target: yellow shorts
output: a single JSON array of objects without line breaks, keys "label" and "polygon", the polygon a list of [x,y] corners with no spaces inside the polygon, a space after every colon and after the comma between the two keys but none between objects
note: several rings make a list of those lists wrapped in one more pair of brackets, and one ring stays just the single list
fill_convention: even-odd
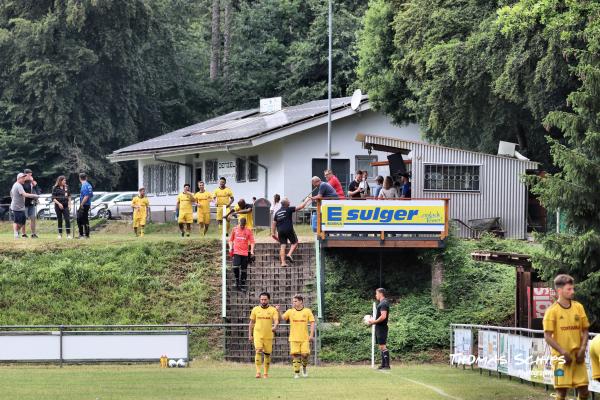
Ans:
[{"label": "yellow shorts", "polygon": [[290,341],[290,353],[291,355],[298,354],[310,354],[310,342],[308,341]]},{"label": "yellow shorts", "polygon": [[[216,217],[217,221],[219,221],[223,220],[223,205],[217,205],[217,212]],[[227,214],[229,212],[229,208],[227,206],[226,211]]]},{"label": "yellow shorts", "polygon": [[197,217],[198,215],[198,224],[202,224],[209,225],[210,223],[210,212],[198,212]]},{"label": "yellow shorts", "polygon": [[178,223],[182,224],[183,223],[188,224],[192,224],[193,222],[193,212],[181,213],[181,211],[178,217]]},{"label": "yellow shorts", "polygon": [[585,362],[580,364],[576,362],[577,351],[573,351],[571,354],[572,362],[568,364],[561,363],[559,360],[553,361],[553,384],[555,389],[568,388],[575,388],[589,385],[588,373]]},{"label": "yellow shorts", "polygon": [[144,227],[146,223],[146,218],[144,217],[142,218],[134,218],[133,221],[133,227],[135,228]]},{"label": "yellow shorts", "polygon": [[271,354],[272,352],[273,339],[266,339],[254,336],[254,346],[256,350],[262,350],[263,352],[267,354]]}]

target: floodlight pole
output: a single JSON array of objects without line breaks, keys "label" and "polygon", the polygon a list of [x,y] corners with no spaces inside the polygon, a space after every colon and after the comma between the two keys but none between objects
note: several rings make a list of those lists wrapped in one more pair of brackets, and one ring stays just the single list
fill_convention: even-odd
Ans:
[{"label": "floodlight pole", "polygon": [[328,113],[327,136],[327,143],[328,147],[327,156],[327,168],[331,170],[331,154],[332,150],[331,141],[331,123],[332,84],[332,0],[328,0]]}]

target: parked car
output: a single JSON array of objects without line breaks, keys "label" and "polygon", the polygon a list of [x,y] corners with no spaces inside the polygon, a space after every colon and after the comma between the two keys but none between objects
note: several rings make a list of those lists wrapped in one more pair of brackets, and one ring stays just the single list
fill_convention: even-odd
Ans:
[{"label": "parked car", "polygon": [[[50,195],[46,195],[47,199],[46,198],[42,204],[42,199],[38,200],[38,209],[37,213],[38,219],[56,219],[56,214],[53,202]],[[106,196],[110,194],[110,192],[94,192],[94,195],[92,197],[92,208],[100,202]],[[74,200],[71,204],[71,207],[78,208],[79,202],[79,194],[72,194],[71,198]],[[74,217],[75,212],[72,208],[71,213]]]},{"label": "parked car", "polygon": [[107,201],[102,201],[99,205],[94,208],[95,212],[92,212],[92,217],[96,217],[106,219],[116,219],[121,218],[132,213],[131,202],[133,198],[137,195],[137,192],[122,192],[113,198]]}]

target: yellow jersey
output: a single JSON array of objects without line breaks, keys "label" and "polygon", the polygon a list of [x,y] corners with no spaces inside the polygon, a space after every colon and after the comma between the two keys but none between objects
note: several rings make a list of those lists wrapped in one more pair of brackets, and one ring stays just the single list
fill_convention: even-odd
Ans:
[{"label": "yellow jersey", "polygon": [[[569,308],[565,308],[557,302],[556,302],[546,310],[543,320],[543,327],[544,331],[552,332],[552,336],[565,351],[570,352],[577,350],[581,344],[581,330],[589,328],[590,325],[584,309],[581,303],[572,300]],[[552,348],[552,354],[556,356],[560,355],[556,350]]]},{"label": "yellow jersey", "polygon": [[309,340],[309,336],[307,326],[309,322],[314,322],[315,320],[313,313],[309,308],[303,308],[297,311],[294,307],[286,311],[283,315],[283,319],[290,322],[290,327],[289,342],[303,342]]},{"label": "yellow jersey", "polygon": [[272,329],[273,322],[279,321],[279,314],[276,308],[272,306],[269,306],[265,308],[261,306],[257,306],[252,309],[250,317],[251,321],[255,321],[253,336],[256,338],[268,339],[272,339],[274,335]]},{"label": "yellow jersey", "polygon": [[147,210],[149,206],[149,201],[147,197],[135,196],[132,200],[131,204],[133,209],[133,219],[141,219],[145,220],[147,216]]},{"label": "yellow jersey", "polygon": [[199,212],[210,212],[210,202],[213,198],[213,194],[212,193],[208,191],[203,191],[205,192],[196,192],[194,196],[198,205],[198,208]]},{"label": "yellow jersey", "polygon": [[183,193],[183,192],[178,195],[177,199],[179,203],[179,214],[193,213],[193,204],[195,201],[194,195],[191,193]]},{"label": "yellow jersey", "polygon": [[223,188],[225,189],[218,188],[214,190],[213,194],[216,199],[216,205],[218,206],[229,205],[230,201],[233,196],[233,191],[228,187]]},{"label": "yellow jersey", "polygon": [[592,379],[596,380],[600,380],[600,335],[596,335],[590,343],[589,353],[592,370]]},{"label": "yellow jersey", "polygon": [[[250,209],[250,212],[248,213],[239,214],[237,215],[238,221],[242,218],[246,218],[246,227],[249,229],[253,229],[253,222],[252,205],[246,204],[246,209]],[[234,211],[239,212],[241,209],[238,204],[234,207]]]}]

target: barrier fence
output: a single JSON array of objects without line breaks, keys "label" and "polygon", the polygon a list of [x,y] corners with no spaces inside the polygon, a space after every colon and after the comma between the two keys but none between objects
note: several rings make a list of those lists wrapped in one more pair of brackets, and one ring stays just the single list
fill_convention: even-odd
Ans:
[{"label": "barrier fence", "polygon": [[[57,363],[61,365],[65,363],[130,362],[159,362],[162,355],[175,359],[191,360],[195,357],[205,353],[203,349],[211,345],[216,355],[225,354],[225,329],[237,327],[248,327],[248,324],[221,323],[219,324],[141,325],[10,325],[0,326],[0,363]],[[318,365],[319,341],[319,325],[315,328],[314,363]],[[275,339],[287,342],[288,338],[276,335]],[[221,338],[213,334],[215,330],[221,331]],[[281,328],[290,324],[280,324]]]},{"label": "barrier fence", "polygon": [[[504,375],[534,384],[543,384],[547,388],[553,385],[553,374],[550,347],[543,338],[544,331],[520,328],[465,324],[451,324],[450,341],[450,365],[456,367],[478,367],[481,374],[486,369],[490,376],[494,371],[500,378]],[[600,393],[600,382],[592,380],[588,340],[588,347],[586,351],[586,365],[590,382],[589,389],[594,399],[594,393]],[[598,334],[590,333],[590,339]]]}]

